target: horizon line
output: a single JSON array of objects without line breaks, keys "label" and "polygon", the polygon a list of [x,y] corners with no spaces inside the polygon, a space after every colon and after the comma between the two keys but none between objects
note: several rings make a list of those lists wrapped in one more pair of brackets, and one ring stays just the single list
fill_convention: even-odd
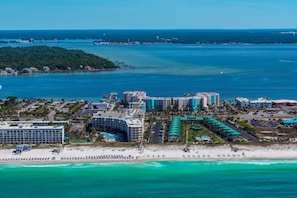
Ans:
[{"label": "horizon line", "polygon": [[104,31],[102,30],[109,31],[155,31],[159,31],[157,30],[164,31],[188,31],[186,30],[197,31],[209,30],[216,31],[228,31],[232,30],[236,31],[243,30],[297,30],[297,27],[293,28],[163,28],[165,29],[157,28],[134,28],[136,29],[132,28],[123,28],[115,29],[117,28],[95,29],[96,28],[92,29],[87,28],[85,29],[71,29],[73,28],[65,29],[6,29],[0,30],[1,31]]}]

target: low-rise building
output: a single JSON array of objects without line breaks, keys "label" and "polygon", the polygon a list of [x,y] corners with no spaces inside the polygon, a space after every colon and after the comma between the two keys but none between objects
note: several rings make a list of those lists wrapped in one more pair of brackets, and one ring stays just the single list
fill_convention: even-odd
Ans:
[{"label": "low-rise building", "polygon": [[286,119],[281,122],[287,127],[293,126],[297,125],[297,118],[296,117],[292,119]]},{"label": "low-rise building", "polygon": [[105,102],[92,102],[88,104],[88,108],[94,110],[102,111],[106,111],[110,109],[110,104]]},{"label": "low-rise building", "polygon": [[278,100],[272,100],[272,106],[277,107],[292,106],[297,106],[297,101],[295,100],[284,99],[280,99]]},{"label": "low-rise building", "polygon": [[62,107],[64,108],[58,108],[57,110],[58,112],[66,114],[70,112],[68,111],[71,110],[67,107]]},{"label": "low-rise building", "polygon": [[260,98],[259,98],[256,100],[251,100],[250,102],[250,106],[254,107],[255,108],[262,108],[260,109],[271,108],[272,106],[272,101],[266,98],[262,97]]},{"label": "low-rise building", "polygon": [[239,106],[243,108],[243,107],[247,107],[250,103],[250,102],[248,98],[240,97],[236,97],[235,101],[237,106]]}]

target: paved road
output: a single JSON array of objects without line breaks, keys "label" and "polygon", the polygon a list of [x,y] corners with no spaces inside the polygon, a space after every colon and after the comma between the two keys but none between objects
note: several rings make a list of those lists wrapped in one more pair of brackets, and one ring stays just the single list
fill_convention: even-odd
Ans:
[{"label": "paved road", "polygon": [[259,142],[259,138],[251,134],[244,130],[238,128],[233,125],[230,124],[226,122],[224,122],[224,124],[241,133],[243,137],[244,138],[249,141],[252,142]]},{"label": "paved road", "polygon": [[151,133],[151,143],[153,144],[162,143],[162,140],[163,132],[161,131],[162,127],[162,122],[155,122],[153,125],[153,127]]},{"label": "paved road", "polygon": [[255,136],[251,134],[246,131],[242,130],[239,130],[242,134],[244,138],[251,142],[259,142],[259,138],[258,138]]},{"label": "paved road", "polygon": [[55,110],[51,110],[49,114],[48,115],[48,120],[50,121],[54,121],[55,120],[55,116],[56,112]]}]

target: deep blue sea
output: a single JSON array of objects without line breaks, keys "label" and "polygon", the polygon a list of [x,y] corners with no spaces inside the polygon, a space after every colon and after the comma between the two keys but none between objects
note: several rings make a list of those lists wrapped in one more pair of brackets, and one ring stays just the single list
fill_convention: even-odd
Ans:
[{"label": "deep blue sea", "polygon": [[[147,92],[149,96],[164,96],[169,97],[182,96],[186,93],[193,93],[207,91],[213,91],[221,93],[221,98],[228,101],[238,96],[254,99],[264,96],[274,99],[297,99],[297,82],[296,78],[297,72],[297,44],[206,44],[202,45],[196,44],[172,44],[117,46],[104,46],[94,45],[90,43],[55,43],[46,45],[64,47],[70,49],[80,49],[109,59],[113,61],[123,61],[133,68],[126,68],[116,71],[108,71],[93,73],[62,73],[38,74],[30,76],[0,76],[0,82],[2,89],[0,93],[0,98],[5,98],[12,95],[22,98],[74,99],[78,100],[83,99],[90,101],[98,101],[102,95],[111,92],[121,93],[127,90],[142,90]],[[21,46],[16,44],[9,44],[11,46]],[[8,44],[1,44],[0,46],[7,46]]]},{"label": "deep blue sea", "polygon": [[14,198],[34,198],[41,197],[45,198],[50,197],[62,198],[69,197],[89,198],[106,197],[125,197],[129,198],[138,197],[146,198],[169,197],[212,197],[226,198],[233,197],[243,198],[258,197],[274,198],[287,197],[295,198],[297,194],[297,160],[291,160],[279,161],[273,160],[254,160],[250,161],[196,161],[174,162],[173,161],[130,163],[94,163],[62,164],[34,165],[0,165],[0,187],[1,197]]}]

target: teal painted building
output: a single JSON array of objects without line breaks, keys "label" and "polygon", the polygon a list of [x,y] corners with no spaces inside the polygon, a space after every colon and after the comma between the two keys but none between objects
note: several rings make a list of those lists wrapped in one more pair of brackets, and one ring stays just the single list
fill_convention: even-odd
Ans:
[{"label": "teal painted building", "polygon": [[155,108],[155,99],[153,98],[149,98],[147,99],[146,100],[146,107],[147,111],[152,112],[154,112]]},{"label": "teal painted building", "polygon": [[192,97],[194,98],[191,98],[189,102],[189,106],[192,108],[195,113],[197,113],[199,109],[201,100],[201,98],[196,97]]}]

